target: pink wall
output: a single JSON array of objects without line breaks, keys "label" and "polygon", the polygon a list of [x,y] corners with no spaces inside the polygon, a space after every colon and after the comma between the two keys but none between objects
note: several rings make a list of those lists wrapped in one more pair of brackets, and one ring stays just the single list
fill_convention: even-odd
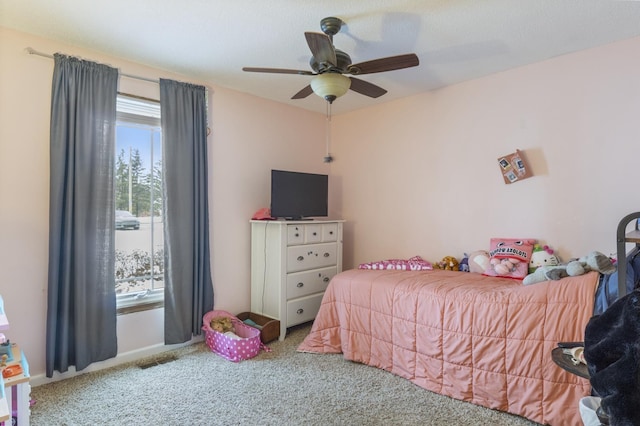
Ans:
[{"label": "pink wall", "polygon": [[[625,214],[639,210],[637,174],[640,151],[640,78],[640,59],[636,53],[640,48],[640,38],[561,57],[428,93],[333,117],[335,162],[332,169],[334,179],[343,183],[339,194],[340,212],[348,222],[345,265],[352,266],[364,261],[420,255],[433,262],[449,254],[461,258],[464,252],[487,248],[491,237],[527,237],[539,239],[557,249],[563,259],[585,255],[595,249],[607,254],[615,252],[617,223]],[[524,151],[536,176],[511,185],[504,185],[496,159],[517,149]]]}]

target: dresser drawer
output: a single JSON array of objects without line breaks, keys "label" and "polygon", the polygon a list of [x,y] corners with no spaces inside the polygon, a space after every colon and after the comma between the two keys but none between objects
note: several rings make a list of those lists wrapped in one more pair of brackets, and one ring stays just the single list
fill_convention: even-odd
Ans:
[{"label": "dresser drawer", "polygon": [[335,222],[330,224],[323,224],[322,227],[322,241],[325,242],[337,241],[338,231],[338,226]]},{"label": "dresser drawer", "polygon": [[286,326],[288,327],[310,321],[314,319],[320,307],[322,300],[324,294],[318,294],[309,296],[298,299],[287,301],[287,317]]},{"label": "dresser drawer", "polygon": [[337,266],[288,274],[287,277],[287,283],[286,298],[289,300],[315,293],[325,291],[331,278],[337,273]]},{"label": "dresser drawer", "polygon": [[287,245],[296,245],[304,243],[304,225],[287,225]]},{"label": "dresser drawer", "polygon": [[296,246],[287,247],[287,273],[320,268],[337,264],[337,243],[323,243],[319,244]]},{"label": "dresser drawer", "polygon": [[309,244],[312,243],[318,243],[322,242],[322,224],[308,224],[304,226],[305,232],[305,243]]}]

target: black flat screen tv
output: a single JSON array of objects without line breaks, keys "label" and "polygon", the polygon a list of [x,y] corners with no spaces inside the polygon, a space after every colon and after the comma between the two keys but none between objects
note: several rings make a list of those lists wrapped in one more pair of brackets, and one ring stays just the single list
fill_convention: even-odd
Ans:
[{"label": "black flat screen tv", "polygon": [[324,217],[328,215],[328,175],[278,170],[271,170],[271,217],[299,220],[315,217]]}]

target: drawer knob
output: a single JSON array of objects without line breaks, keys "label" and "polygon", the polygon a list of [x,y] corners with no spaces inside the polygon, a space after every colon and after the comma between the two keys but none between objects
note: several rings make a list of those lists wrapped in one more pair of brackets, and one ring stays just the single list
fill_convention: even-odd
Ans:
[{"label": "drawer knob", "polygon": [[301,308],[297,310],[297,314],[301,314],[305,311]]},{"label": "drawer knob", "polygon": [[303,261],[304,259],[304,257],[302,256],[298,256],[297,259],[299,261]]},{"label": "drawer knob", "polygon": [[296,232],[295,237],[299,237],[299,234],[297,233]]},{"label": "drawer knob", "polygon": [[327,258],[331,255],[329,253],[325,252],[324,255],[325,258]]},{"label": "drawer knob", "polygon": [[301,288],[305,285],[304,284],[303,282],[299,282],[298,284],[297,282],[297,287],[300,288]]},{"label": "drawer knob", "polygon": [[333,231],[330,231],[329,234],[332,235],[333,235]]},{"label": "drawer knob", "polygon": [[317,234],[317,232],[313,232],[313,236],[316,236]]},{"label": "drawer knob", "polygon": [[323,283],[324,282],[326,283],[330,281],[329,277],[324,277],[323,279]]}]

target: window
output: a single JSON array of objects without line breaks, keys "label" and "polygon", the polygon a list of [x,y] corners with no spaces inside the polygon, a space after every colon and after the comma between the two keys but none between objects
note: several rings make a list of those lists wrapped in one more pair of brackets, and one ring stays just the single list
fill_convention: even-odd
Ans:
[{"label": "window", "polygon": [[162,159],[160,113],[160,103],[152,101],[118,94],[117,107],[115,169],[115,225],[116,229],[115,242],[115,266],[116,280],[115,284],[118,313],[124,313],[163,306],[164,294],[163,288],[164,260],[162,177]]}]

